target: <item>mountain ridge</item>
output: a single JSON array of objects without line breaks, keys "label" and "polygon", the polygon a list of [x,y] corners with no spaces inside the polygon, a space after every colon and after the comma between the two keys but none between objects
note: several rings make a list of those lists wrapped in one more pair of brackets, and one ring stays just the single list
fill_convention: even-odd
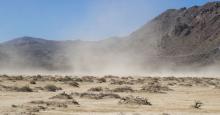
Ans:
[{"label": "mountain ridge", "polygon": [[[220,2],[210,2],[202,6],[194,6],[189,8],[169,9],[153,19],[126,37],[120,38],[114,37],[114,38],[91,42],[87,41],[79,41],[75,40],[71,41],[61,41],[47,40],[40,38],[28,37],[26,36],[5,42],[0,44],[0,64],[7,66],[11,67],[17,64],[17,68],[24,69],[20,67],[27,66],[26,68],[41,68],[49,70],[77,70],[94,71],[106,68],[112,69],[116,66],[120,66],[125,68],[132,65],[138,68],[147,68],[156,67],[156,68],[169,65],[182,66],[187,66],[196,65],[196,67],[209,65],[215,63],[220,63],[220,49],[219,51],[220,43]],[[8,64],[4,63],[6,62],[11,62]],[[14,57],[20,57],[17,59]]]}]

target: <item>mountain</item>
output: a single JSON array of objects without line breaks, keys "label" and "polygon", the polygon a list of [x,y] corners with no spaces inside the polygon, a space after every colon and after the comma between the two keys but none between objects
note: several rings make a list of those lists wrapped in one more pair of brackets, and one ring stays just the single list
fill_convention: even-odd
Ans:
[{"label": "mountain", "polygon": [[166,11],[130,35],[134,42],[138,40],[141,41],[140,47],[144,46],[144,44],[148,43],[147,46],[151,46],[151,48],[156,50],[158,56],[166,59],[171,60],[177,63],[185,64],[198,63],[210,63],[214,61],[219,60],[220,33],[220,2],[210,2],[202,6],[195,6],[188,8],[174,9],[170,9]]},{"label": "mountain", "polygon": [[130,68],[131,70],[136,69],[156,68],[169,65],[176,66],[192,66],[200,67],[215,64],[220,64],[220,2],[210,2],[202,6],[195,6],[188,8],[174,9],[170,9],[161,14],[132,33],[128,37],[120,38],[115,37],[99,41],[57,41],[41,39],[42,38],[24,37],[18,38],[0,44],[0,59],[1,69],[10,68],[21,70],[26,69],[34,69],[68,71],[98,71],[104,68],[110,70],[118,71],[122,68]]},{"label": "mountain", "polygon": [[[5,65],[1,68],[9,68],[20,69],[24,69],[32,67],[37,68],[41,68],[41,67],[49,69],[55,69],[58,67],[64,67],[62,60],[63,60],[61,48],[61,43],[56,41],[40,39],[41,38],[24,37],[20,37],[22,38],[17,38],[13,40],[3,43],[0,46],[0,53],[3,54],[0,59],[1,65]],[[57,63],[62,63],[58,66],[56,66]]]}]

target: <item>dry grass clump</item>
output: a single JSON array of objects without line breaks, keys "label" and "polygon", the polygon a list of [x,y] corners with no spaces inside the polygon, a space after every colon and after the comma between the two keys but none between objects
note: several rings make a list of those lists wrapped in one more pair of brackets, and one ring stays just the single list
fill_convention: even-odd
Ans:
[{"label": "dry grass clump", "polygon": [[133,85],[135,83],[125,80],[115,79],[111,79],[110,82],[110,84],[115,85],[125,85],[123,84],[128,85]]},{"label": "dry grass clump", "polygon": [[33,90],[28,86],[16,87],[18,86],[9,86],[1,85],[0,83],[0,90],[3,91],[11,91],[24,92],[33,92]]},{"label": "dry grass clump", "polygon": [[95,82],[93,81],[97,78],[93,76],[84,76],[80,79],[82,79],[82,82]]},{"label": "dry grass clump", "polygon": [[131,104],[134,105],[132,104],[139,105],[152,105],[149,101],[148,99],[141,97],[128,96],[126,97],[121,98],[121,101],[120,99],[119,104]]},{"label": "dry grass clump", "polygon": [[178,78],[174,77],[165,77],[160,79],[163,81],[168,82],[168,84],[172,83],[172,85],[187,86],[185,87],[199,86],[206,87],[211,86],[215,86],[220,83],[220,79],[212,78],[208,78],[202,77],[204,78],[194,77],[182,77]]},{"label": "dry grass clump", "polygon": [[118,99],[121,97],[117,94],[111,93],[90,93],[84,92],[86,93],[72,93],[72,95],[79,96],[81,98],[83,98],[96,99],[96,100],[110,98]]},{"label": "dry grass clump", "polygon": [[97,81],[99,83],[103,83],[107,82],[106,78],[102,77],[103,78],[98,78]]},{"label": "dry grass clump", "polygon": [[56,92],[58,90],[62,90],[62,88],[56,86],[51,84],[47,85],[43,88],[46,90],[52,92]]},{"label": "dry grass clump", "polygon": [[179,86],[190,87],[192,87],[194,85],[190,83],[180,83]]},{"label": "dry grass clump", "polygon": [[33,79],[32,81],[31,79],[30,84],[36,84],[36,83]]},{"label": "dry grass clump", "polygon": [[93,87],[87,90],[89,91],[100,92],[104,91],[104,89],[100,86],[96,87]]},{"label": "dry grass clump", "polygon": [[33,92],[33,90],[28,86],[23,86],[21,87],[14,87],[13,90],[20,92]]},{"label": "dry grass clump", "polygon": [[124,87],[118,87],[112,90],[114,92],[133,92],[136,91],[131,88],[132,87],[126,86],[122,86]]},{"label": "dry grass clump", "polygon": [[104,78],[109,79],[119,79],[119,76],[109,75],[105,75]]},{"label": "dry grass clump", "polygon": [[163,86],[158,82],[151,82],[146,85],[142,86],[141,91],[152,93],[165,93],[167,91],[172,91],[172,89],[171,89],[167,86]]},{"label": "dry grass clump", "polygon": [[79,83],[78,83],[74,81],[71,81],[67,83],[70,84],[68,85],[75,87],[79,87],[80,86]]},{"label": "dry grass clump", "polygon": [[29,103],[34,104],[43,105],[56,107],[60,107],[67,108],[68,106],[66,103],[57,101],[45,101],[39,100],[41,101],[32,101]]},{"label": "dry grass clump", "polygon": [[55,107],[60,107],[67,108],[68,106],[68,104],[79,105],[79,103],[78,102],[74,100],[66,101],[45,101],[40,100],[36,101],[32,101],[29,103],[34,104],[43,105]]},{"label": "dry grass clump", "polygon": [[20,75],[18,76],[8,76],[8,80],[12,80],[13,82],[13,80],[17,81],[20,80],[24,80],[24,77]]},{"label": "dry grass clump", "polygon": [[[14,105],[14,104],[10,106],[13,108],[20,109],[22,109],[18,111],[20,111],[19,114],[20,115],[37,115],[35,114],[41,111],[45,111],[47,108],[47,107],[40,105],[33,106],[27,105]],[[15,114],[18,115],[18,114],[19,113]],[[6,115],[5,113],[4,115]],[[8,113],[7,115],[9,115]]]},{"label": "dry grass clump", "polygon": [[83,80],[77,76],[76,76],[72,78],[73,81],[78,82],[83,82]]},{"label": "dry grass clump", "polygon": [[62,93],[61,93],[57,95],[50,98],[51,99],[72,99],[74,98],[70,95],[64,92]]},{"label": "dry grass clump", "polygon": [[32,80],[37,81],[45,81],[44,77],[41,75],[34,75],[36,76],[32,76]]},{"label": "dry grass clump", "polygon": [[[29,112],[28,115],[36,115],[36,114],[33,114],[37,112],[44,111],[48,108],[45,107],[44,106],[33,106],[33,107],[30,107],[30,106],[26,107],[26,110]],[[33,112],[35,112],[33,113]]]},{"label": "dry grass clump", "polygon": [[73,81],[73,78],[70,76],[63,76],[65,77],[58,76],[60,77],[56,77],[55,80],[56,81],[64,82]]}]

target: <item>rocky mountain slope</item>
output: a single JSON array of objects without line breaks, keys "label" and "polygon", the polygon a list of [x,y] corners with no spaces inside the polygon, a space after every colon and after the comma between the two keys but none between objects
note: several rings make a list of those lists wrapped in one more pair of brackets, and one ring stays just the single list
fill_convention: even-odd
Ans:
[{"label": "rocky mountain slope", "polygon": [[148,23],[138,30],[131,34],[131,38],[134,42],[138,40],[141,40],[139,47],[141,47],[146,43],[150,43],[144,46],[152,46],[152,48],[158,50],[156,55],[165,59],[172,60],[172,61],[184,64],[195,63],[209,63],[215,61],[215,59],[219,58],[220,34],[220,2],[211,2],[201,6],[195,6],[188,8],[174,9],[170,9],[166,11]]},{"label": "rocky mountain slope", "polygon": [[93,42],[77,41],[56,41],[40,39],[41,38],[23,37],[6,42],[0,44],[0,61],[1,69],[7,68],[20,69],[28,69],[32,68],[36,69],[57,70],[81,70],[92,71],[104,68],[110,68],[115,66],[126,67],[131,66],[149,68],[149,66],[160,66],[169,64],[176,65],[184,65],[191,66],[189,65],[203,66],[215,63],[219,64],[220,58],[220,14],[220,2],[211,2],[201,6],[194,6],[189,8],[173,9],[169,9],[146,24],[125,38],[112,38],[100,41]]}]

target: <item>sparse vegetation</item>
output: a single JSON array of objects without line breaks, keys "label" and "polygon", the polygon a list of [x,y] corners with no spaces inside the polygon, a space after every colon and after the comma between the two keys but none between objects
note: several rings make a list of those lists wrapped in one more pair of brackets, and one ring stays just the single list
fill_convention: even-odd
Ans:
[{"label": "sparse vegetation", "polygon": [[70,81],[68,84],[71,86],[75,87],[79,87],[80,86],[79,83],[78,83],[74,81]]},{"label": "sparse vegetation", "polygon": [[121,97],[117,94],[111,93],[72,93],[72,95],[79,96],[81,98],[86,98],[100,100],[98,99],[111,98],[118,99]]},{"label": "sparse vegetation", "polygon": [[31,79],[30,84],[36,84],[36,83],[33,79],[32,81]]},{"label": "sparse vegetation", "polygon": [[74,98],[70,95],[64,92],[62,93],[61,93],[57,95],[50,98],[51,99],[72,99]]},{"label": "sparse vegetation", "polygon": [[136,91],[131,88],[132,87],[126,86],[122,86],[124,87],[118,87],[112,90],[114,92],[133,92]]},{"label": "sparse vegetation", "polygon": [[14,87],[14,90],[20,92],[33,92],[33,90],[28,86],[24,86],[22,87]]},{"label": "sparse vegetation", "polygon": [[[145,97],[139,97],[142,96],[149,95],[150,97],[154,95],[159,98],[152,98],[152,101],[156,99],[163,102],[160,97],[165,96],[163,99],[170,95],[172,93],[176,96],[180,91],[182,95],[186,96],[185,92],[187,88],[190,88],[189,92],[193,92],[193,95],[197,95],[198,88],[204,88],[204,91],[210,92],[210,94],[214,94],[218,95],[218,91],[219,87],[220,79],[203,78],[197,79],[190,77],[177,78],[173,77],[143,77],[135,78],[125,77],[121,78],[109,77],[111,78],[103,77],[107,82],[101,81],[99,82],[100,77],[86,77],[82,80],[81,77],[70,77],[72,76],[58,78],[61,76],[44,76],[42,75],[36,79],[38,79],[37,84],[28,86],[22,86],[22,83],[27,83],[32,84],[33,78],[35,76],[27,76],[23,77],[23,80],[16,80],[15,79],[16,83],[15,87],[13,84],[14,78],[11,82],[11,76],[6,76],[8,78],[0,77],[1,82],[0,85],[0,91],[5,92],[10,91],[9,95],[15,93],[19,95],[23,92],[39,91],[37,92],[28,94],[27,97],[29,100],[33,95],[33,100],[38,99],[35,94],[39,94],[44,93],[46,98],[44,98],[40,101],[33,101],[30,103],[14,103],[8,106],[12,109],[17,111],[18,110],[23,114],[27,114],[31,113],[36,114],[39,112],[46,110],[54,110],[58,111],[62,109],[65,110],[76,107],[76,110],[88,110],[90,106],[98,106],[94,108],[98,111],[106,111],[102,107],[102,103],[108,109],[116,110],[126,110],[143,105],[151,106],[153,102]],[[120,81],[124,81],[136,84],[138,85],[124,85],[125,82],[120,85],[110,85],[112,79]],[[190,106],[190,107],[196,109],[200,110],[204,105],[202,101],[197,101]],[[55,91],[62,89],[59,87],[63,87],[63,92],[56,93]],[[113,107],[116,103],[120,104],[117,109]],[[155,102],[155,106],[151,107],[157,109],[156,108],[159,103]],[[208,102],[209,99],[204,97],[203,99]],[[76,90],[76,93],[71,93],[69,92]],[[164,115],[170,115],[165,113],[158,113]],[[211,109],[203,107],[208,111]],[[44,92],[49,91],[54,92],[54,93]],[[169,92],[173,89],[170,88],[174,88],[173,92]],[[76,101],[75,99],[79,99],[80,102]],[[72,88],[79,86],[80,82],[80,87],[76,88]],[[174,103],[176,103],[172,100],[168,100]],[[158,93],[156,94],[148,94],[150,93]],[[185,101],[183,105],[187,105]],[[204,93],[203,91],[198,94]],[[136,91],[140,87],[142,88]],[[176,109],[175,107],[171,109]],[[27,113],[22,113],[23,111]],[[213,90],[214,92],[209,91]],[[98,83],[102,82],[101,84]],[[212,103],[216,104],[215,102]]]},{"label": "sparse vegetation", "polygon": [[128,96],[126,97],[121,98],[121,101],[120,99],[119,104],[131,104],[144,105],[152,105],[149,101],[148,99],[141,97]]},{"label": "sparse vegetation", "polygon": [[132,85],[135,84],[131,82],[126,80],[115,79],[111,79],[110,84],[115,85]]},{"label": "sparse vegetation", "polygon": [[101,83],[105,83],[106,82],[106,78],[103,77],[96,80],[98,81],[96,82]]},{"label": "sparse vegetation", "polygon": [[105,90],[101,87],[100,86],[96,87],[93,87],[87,90],[89,91],[100,92],[104,91]]},{"label": "sparse vegetation", "polygon": [[93,81],[97,78],[93,76],[84,76],[81,78],[83,82],[95,82]]},{"label": "sparse vegetation", "polygon": [[158,82],[151,82],[146,85],[142,86],[141,91],[152,93],[165,93],[167,91],[172,91],[172,89],[171,89],[167,86],[163,86]]},{"label": "sparse vegetation", "polygon": [[48,91],[55,92],[58,90],[62,90],[62,88],[56,86],[51,84],[47,85],[43,88]]}]

